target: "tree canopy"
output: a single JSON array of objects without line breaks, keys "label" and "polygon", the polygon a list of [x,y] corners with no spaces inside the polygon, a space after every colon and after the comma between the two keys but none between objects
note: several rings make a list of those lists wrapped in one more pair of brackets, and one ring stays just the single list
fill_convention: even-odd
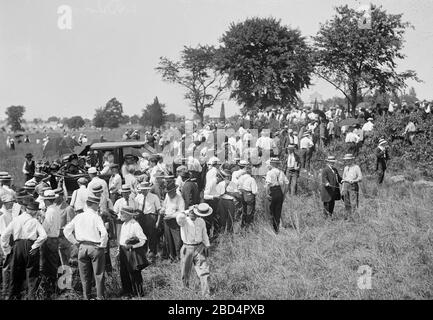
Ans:
[{"label": "tree canopy", "polygon": [[160,127],[165,123],[166,119],[165,105],[160,103],[158,99],[158,97],[155,97],[153,102],[152,104],[148,104],[145,109],[142,110],[141,124],[144,126],[149,126],[153,129],[152,130],[156,127],[158,128]]},{"label": "tree canopy", "polygon": [[225,88],[224,76],[216,69],[216,49],[212,46],[204,46],[200,45],[196,48],[185,46],[182,52],[180,61],[175,62],[165,57],[161,57],[158,67],[156,69],[161,75],[163,80],[168,82],[177,84],[183,87],[186,91],[184,98],[189,101],[193,111],[199,118],[202,124],[204,117],[204,113],[206,109],[211,108],[223,92]]},{"label": "tree canopy", "polygon": [[309,56],[309,49],[299,30],[294,30],[282,25],[279,21],[273,18],[250,18],[241,23],[233,24],[220,40],[222,44],[218,55],[219,69],[228,74],[228,79],[231,86],[231,97],[236,99],[241,104],[248,108],[265,108],[272,105],[279,105],[286,106],[291,103],[296,103],[298,95],[302,89],[310,86],[310,74],[313,68]]},{"label": "tree canopy", "polygon": [[18,131],[24,131],[22,124],[24,121],[23,116],[25,112],[25,107],[23,106],[11,106],[6,109],[7,120],[7,124],[11,126],[11,130],[15,132]]},{"label": "tree canopy", "polygon": [[315,74],[327,81],[344,94],[352,107],[352,112],[366,93],[377,89],[383,92],[397,90],[405,86],[405,79],[412,78],[418,80],[414,71],[410,70],[402,72],[397,72],[397,60],[405,57],[401,51],[404,41],[403,37],[407,28],[411,27],[410,23],[402,21],[402,14],[389,14],[379,6],[370,5],[371,23],[368,28],[360,27],[358,21],[363,18],[363,13],[344,5],[336,8],[336,15],[321,25],[318,33],[314,38],[314,59],[316,66]]},{"label": "tree canopy", "polygon": [[85,124],[85,123],[84,119],[80,116],[74,116],[72,117],[67,119],[65,123],[70,129],[78,129],[84,126]]},{"label": "tree canopy", "polygon": [[93,121],[94,126],[101,128],[105,127],[110,128],[116,128],[124,121],[123,108],[122,104],[115,98],[111,98],[106,104],[105,107],[102,107],[95,110],[95,115]]}]

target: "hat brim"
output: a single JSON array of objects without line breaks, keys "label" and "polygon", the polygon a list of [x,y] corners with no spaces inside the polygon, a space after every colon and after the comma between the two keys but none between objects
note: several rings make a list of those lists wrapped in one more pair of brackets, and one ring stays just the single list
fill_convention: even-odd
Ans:
[{"label": "hat brim", "polygon": [[120,212],[121,214],[125,214],[131,216],[137,216],[139,213],[135,211],[131,213],[132,212],[126,212],[128,211],[121,210]]},{"label": "hat brim", "polygon": [[349,160],[353,160],[356,158],[352,157],[346,157],[344,158],[342,159],[347,161]]},{"label": "hat brim", "polygon": [[137,190],[139,191],[150,190],[153,188],[151,187],[138,187]]},{"label": "hat brim", "polygon": [[193,209],[194,214],[200,217],[205,217],[211,215],[213,212],[213,210],[210,206],[209,209],[206,213],[202,213],[196,208]]},{"label": "hat brim", "polygon": [[128,190],[120,190],[120,193],[129,193],[133,190],[130,189]]}]

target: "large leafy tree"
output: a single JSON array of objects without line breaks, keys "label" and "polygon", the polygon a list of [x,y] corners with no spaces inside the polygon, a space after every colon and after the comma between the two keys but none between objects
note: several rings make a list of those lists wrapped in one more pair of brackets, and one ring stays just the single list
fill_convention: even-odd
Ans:
[{"label": "large leafy tree", "polygon": [[66,120],[66,125],[71,129],[78,129],[84,126],[85,124],[85,123],[84,119],[80,116],[74,116]]},{"label": "large leafy tree", "polygon": [[123,106],[116,98],[112,98],[106,103],[105,107],[102,107],[95,110],[95,115],[93,120],[94,126],[101,128],[105,127],[110,128],[117,128],[121,124],[124,119],[123,110]]},{"label": "large leafy tree", "polygon": [[212,46],[203,46],[201,45],[195,48],[185,46],[182,52],[180,61],[173,61],[165,57],[161,57],[158,67],[156,69],[161,75],[163,80],[168,82],[177,84],[181,86],[186,90],[185,99],[189,101],[193,111],[203,124],[205,110],[211,108],[219,97],[224,92],[225,86],[224,76],[216,69],[216,54],[217,50]]},{"label": "large leafy tree", "polygon": [[164,123],[166,119],[165,105],[160,103],[157,97],[155,97],[153,102],[152,104],[148,104],[145,109],[142,110],[141,124],[144,126],[150,126],[152,129],[161,127]]},{"label": "large leafy tree", "polygon": [[25,107],[23,106],[11,106],[6,109],[7,120],[7,124],[11,126],[11,130],[15,132],[18,131],[24,131],[22,124],[24,121],[23,116],[25,112]]},{"label": "large leafy tree", "polygon": [[315,73],[327,81],[344,94],[348,101],[353,112],[364,95],[375,90],[385,91],[395,91],[405,86],[405,79],[412,78],[418,80],[414,71],[410,70],[402,72],[397,72],[397,60],[405,57],[401,51],[404,43],[404,35],[407,28],[411,27],[410,23],[402,21],[402,14],[389,14],[379,6],[370,5],[371,23],[368,27],[360,27],[359,22],[363,17],[363,13],[350,8],[346,5],[336,8],[336,15],[321,25],[318,33],[314,38],[314,59],[316,63]]},{"label": "large leafy tree", "polygon": [[231,96],[247,108],[264,108],[271,105],[280,105],[285,106],[296,102],[299,92],[310,85],[310,74],[312,70],[312,66],[309,56],[309,49],[299,30],[294,30],[282,25],[279,21],[273,18],[252,18],[236,24],[233,23],[221,39],[222,46],[219,52],[219,67],[221,71],[227,73],[232,87]]}]

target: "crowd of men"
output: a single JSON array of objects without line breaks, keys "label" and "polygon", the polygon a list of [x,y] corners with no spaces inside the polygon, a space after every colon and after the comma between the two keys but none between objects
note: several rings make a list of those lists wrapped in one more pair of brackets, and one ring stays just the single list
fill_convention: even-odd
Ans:
[{"label": "crowd of men", "polygon": [[[145,133],[145,139],[158,153],[144,153],[140,156],[127,154],[120,164],[115,162],[114,153],[106,152],[102,158],[90,150],[86,156],[70,155],[51,163],[35,162],[31,153],[26,154],[22,172],[26,176],[24,185],[13,190],[12,177],[8,172],[0,172],[0,230],[2,254],[3,298],[22,299],[22,290],[26,289],[29,298],[34,298],[38,287],[43,286],[45,297],[49,299],[56,290],[57,271],[60,266],[77,263],[85,299],[91,299],[91,286],[96,286],[96,299],[104,299],[105,274],[113,271],[110,248],[116,247],[123,295],[143,295],[141,270],[150,264],[166,259],[181,263],[181,277],[184,285],[188,288],[193,265],[200,279],[202,295],[210,296],[208,255],[211,243],[223,233],[233,233],[236,221],[244,229],[249,229],[255,220],[257,196],[262,182],[264,186],[264,207],[275,233],[280,231],[283,202],[287,196],[296,196],[300,171],[311,171],[312,152],[328,143],[342,132],[346,132],[347,154],[341,159],[345,165],[341,176],[337,167],[338,160],[330,154],[325,160],[321,172],[321,197],[324,215],[332,217],[336,200],[344,200],[345,219],[353,218],[359,205],[359,184],[364,177],[356,160],[360,135],[365,139],[374,129],[373,116],[366,114],[366,124],[344,125],[341,131],[337,130],[341,109],[330,108],[324,116],[307,109],[298,114],[296,110],[289,113],[290,119],[277,130],[260,129],[260,137],[254,140],[252,132],[254,126],[240,125],[238,130],[225,133],[222,144],[218,146],[216,124],[210,123],[199,129],[194,129],[190,137],[183,134],[177,139],[169,137],[159,130]],[[378,182],[382,184],[389,155],[387,142],[381,138],[375,152],[377,159]],[[70,189],[67,182],[73,175],[79,188]],[[171,159],[165,152],[169,143]],[[295,219],[294,228],[299,229],[299,220]],[[263,114],[253,116],[260,122]]]}]

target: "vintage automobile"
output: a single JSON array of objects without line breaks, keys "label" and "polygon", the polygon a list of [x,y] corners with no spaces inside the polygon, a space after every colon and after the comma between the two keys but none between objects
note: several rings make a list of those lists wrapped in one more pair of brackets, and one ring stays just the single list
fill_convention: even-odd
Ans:
[{"label": "vintage automobile", "polygon": [[[88,151],[92,152],[96,151],[98,163],[98,170],[102,170],[103,158],[105,153],[108,152],[112,153],[114,157],[114,163],[118,164],[120,169],[124,162],[124,156],[131,153],[133,156],[140,157],[144,151],[152,155],[155,154],[155,150],[144,141],[130,140],[132,141],[106,142],[97,142],[87,146],[80,152],[79,156],[86,156]],[[69,197],[71,196],[74,190],[78,189],[77,179],[81,177],[89,178],[87,174],[80,174],[74,175],[68,174],[64,176],[65,186]],[[105,180],[108,183],[110,175],[100,175],[100,178]]]}]

